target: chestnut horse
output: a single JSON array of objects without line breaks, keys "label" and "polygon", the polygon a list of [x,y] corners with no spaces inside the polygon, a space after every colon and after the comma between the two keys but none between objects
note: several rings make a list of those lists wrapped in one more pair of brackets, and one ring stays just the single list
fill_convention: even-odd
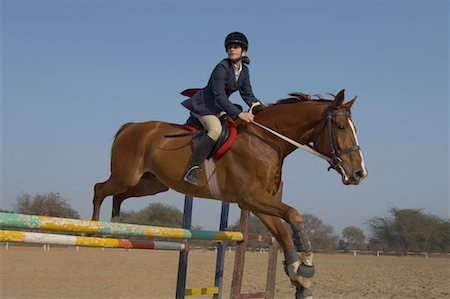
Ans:
[{"label": "chestnut horse", "polygon": [[[297,288],[296,298],[307,298],[311,296],[310,280],[314,273],[314,267],[312,263],[312,248],[297,210],[285,204],[275,197],[281,183],[282,165],[285,158],[298,147],[254,124],[237,121],[238,135],[231,149],[215,162],[218,183],[223,201],[230,203],[237,203],[241,209],[248,210],[258,217],[278,241],[285,254],[285,270],[291,281]],[[112,145],[111,162],[111,175],[107,181],[95,184],[93,203],[94,207],[92,219],[98,221],[101,202],[105,197],[113,195],[113,217],[120,215],[120,203],[126,198],[153,195],[171,189],[194,197],[213,198],[203,171],[201,175],[199,186],[193,186],[183,180],[184,171],[192,152],[191,147],[191,137],[167,138],[167,136],[185,133],[181,126],[159,121],[150,121],[141,123],[126,123],[118,132]],[[310,144],[313,149],[328,160],[333,168],[341,175],[344,184],[359,184],[368,173],[357,141],[356,130],[351,119],[350,109],[356,98],[344,104],[344,90],[340,90],[333,100],[315,99],[303,94],[291,94],[292,97],[261,108],[255,114],[255,121],[303,145]],[[281,221],[282,219],[292,227],[292,237]]]}]

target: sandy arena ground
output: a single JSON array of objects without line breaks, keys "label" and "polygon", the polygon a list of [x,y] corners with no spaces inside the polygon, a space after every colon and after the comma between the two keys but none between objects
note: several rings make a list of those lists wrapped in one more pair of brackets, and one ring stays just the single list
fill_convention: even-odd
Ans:
[{"label": "sandy arena ground", "polygon": [[[178,261],[178,252],[173,252],[114,249],[105,249],[81,248],[79,252],[72,248],[63,249],[55,248],[46,253],[42,248],[11,247],[7,252],[4,247],[0,249],[0,273],[1,277],[0,298],[17,299],[21,298],[66,299],[70,298],[85,299],[144,298],[173,299],[175,295]],[[450,259],[446,258],[403,257],[385,256],[361,256],[317,254],[315,258],[316,274],[313,285],[314,298],[442,298],[450,298]],[[187,288],[213,287],[215,266],[215,252],[190,251]],[[246,256],[246,265],[242,292],[262,291],[265,287],[267,260],[267,254],[249,252]],[[289,281],[282,268],[282,253],[278,258],[276,293],[275,298],[294,298],[295,291],[290,285]],[[226,252],[223,298],[229,298],[234,257],[234,252]],[[211,298],[210,294],[196,298]]]}]

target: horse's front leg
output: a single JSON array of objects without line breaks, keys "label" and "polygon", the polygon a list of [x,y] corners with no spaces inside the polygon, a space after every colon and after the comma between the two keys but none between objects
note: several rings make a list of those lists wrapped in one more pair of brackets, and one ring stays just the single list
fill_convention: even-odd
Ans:
[{"label": "horse's front leg", "polygon": [[278,241],[284,252],[285,259],[284,264],[284,268],[292,283],[297,289],[296,298],[312,298],[312,292],[310,288],[311,284],[311,278],[313,277],[315,269],[312,260],[313,256],[312,251],[308,252],[300,252],[300,258],[295,248],[294,243],[286,228],[282,223],[280,218],[259,213],[255,213],[255,214]]},{"label": "horse's front leg", "polygon": [[[295,209],[283,203],[270,194],[260,188],[254,187],[247,189],[248,192],[238,203],[241,208],[249,210],[259,217],[277,239],[283,248],[285,257],[285,270],[291,281],[297,288],[296,298],[312,298],[312,294],[310,289],[311,281],[315,271],[314,269],[312,247],[303,225],[303,219]],[[279,219],[280,217],[290,224],[293,232],[293,239],[287,240],[289,235]]]}]

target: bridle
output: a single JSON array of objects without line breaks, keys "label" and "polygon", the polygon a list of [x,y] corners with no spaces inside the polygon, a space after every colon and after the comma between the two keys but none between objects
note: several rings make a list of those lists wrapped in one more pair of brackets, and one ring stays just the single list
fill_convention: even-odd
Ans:
[{"label": "bridle", "polygon": [[332,120],[333,116],[346,116],[351,120],[351,113],[347,111],[341,111],[333,112],[331,104],[327,109],[326,114],[326,123],[329,140],[330,146],[330,152],[331,156],[328,161],[330,164],[328,170],[342,168],[342,160],[340,157],[351,152],[360,150],[360,146],[358,145],[353,146],[340,150],[337,149],[337,145],[335,137],[333,133],[332,124]]},{"label": "bridle", "polygon": [[[326,160],[330,165],[328,171],[332,169],[340,170],[343,174],[345,172],[342,159],[340,157],[353,151],[360,151],[360,146],[358,145],[352,146],[342,150],[337,150],[337,145],[336,140],[333,133],[332,124],[332,118],[335,116],[346,116],[351,120],[351,113],[347,111],[341,111],[333,112],[332,105],[330,105],[326,111],[326,123],[330,146],[330,151],[331,157],[329,157],[320,153],[314,149],[309,145],[304,145],[297,142],[292,139],[277,132],[253,120],[252,123],[260,127],[282,139],[291,144],[299,148]],[[258,105],[253,104],[248,112],[252,112],[253,108]]]}]

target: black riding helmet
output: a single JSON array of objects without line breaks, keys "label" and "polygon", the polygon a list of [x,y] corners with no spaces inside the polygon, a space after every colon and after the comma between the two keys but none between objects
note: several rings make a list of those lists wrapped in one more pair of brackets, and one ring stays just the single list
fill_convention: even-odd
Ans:
[{"label": "black riding helmet", "polygon": [[248,49],[248,41],[246,37],[243,33],[237,32],[233,32],[229,34],[228,34],[225,40],[225,50],[227,51],[228,46],[232,44],[238,44],[242,47],[244,51],[247,51]]}]

